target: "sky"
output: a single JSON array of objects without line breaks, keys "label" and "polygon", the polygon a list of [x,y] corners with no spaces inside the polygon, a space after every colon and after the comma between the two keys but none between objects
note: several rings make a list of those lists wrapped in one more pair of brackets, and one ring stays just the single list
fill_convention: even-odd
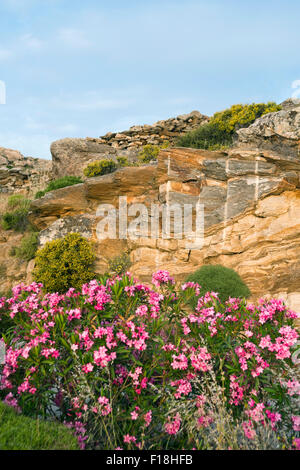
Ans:
[{"label": "sky", "polygon": [[0,0],[0,103],[4,101],[4,84],[6,104],[0,104],[0,147],[17,149],[27,156],[51,158],[50,144],[55,140],[67,137],[98,137],[109,131],[123,131],[133,125],[146,124],[196,110],[208,115],[237,103],[276,101],[281,102],[293,94],[300,97],[300,0],[139,0]]}]

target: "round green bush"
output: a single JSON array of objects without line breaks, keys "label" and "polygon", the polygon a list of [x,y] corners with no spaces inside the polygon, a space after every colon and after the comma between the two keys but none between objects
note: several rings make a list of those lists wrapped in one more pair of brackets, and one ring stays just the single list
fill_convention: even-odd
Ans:
[{"label": "round green bush", "polygon": [[117,165],[115,161],[111,159],[105,159],[101,160],[95,161],[87,165],[87,166],[83,171],[84,175],[87,177],[91,177],[100,176],[114,172],[117,168]]},{"label": "round green bush", "polygon": [[[188,282],[197,282],[201,287],[200,295],[201,296],[210,291],[217,292],[222,303],[228,300],[229,297],[236,298],[248,298],[252,294],[237,272],[232,269],[219,265],[204,265],[194,273],[188,276],[186,280]],[[194,308],[197,304],[197,299],[196,297],[192,299],[191,303]]]},{"label": "round green bush", "polygon": [[11,407],[4,405],[0,400],[0,450],[78,450],[79,446],[76,437],[64,426],[55,422],[44,421],[36,419],[32,419],[19,414]]},{"label": "round green bush", "polygon": [[38,250],[35,260],[35,267],[33,273],[34,280],[43,284],[45,290],[49,292],[57,292],[64,293],[70,288],[80,289],[83,284],[93,279],[95,275],[91,268],[95,259],[91,244],[78,233],[70,233],[64,238],[51,241],[46,243],[44,247]]}]

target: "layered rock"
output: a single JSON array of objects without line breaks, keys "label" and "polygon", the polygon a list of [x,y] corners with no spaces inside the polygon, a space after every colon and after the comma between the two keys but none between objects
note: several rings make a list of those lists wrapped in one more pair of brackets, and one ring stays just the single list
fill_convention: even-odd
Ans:
[{"label": "layered rock", "polygon": [[[97,272],[102,273],[108,268],[108,261],[128,249],[132,263],[131,271],[143,281],[150,281],[153,270],[166,269],[180,281],[203,264],[220,264],[236,269],[250,288],[255,301],[260,296],[283,296],[291,308],[300,309],[300,187],[299,124],[300,107],[297,102],[287,102],[282,111],[265,116],[258,120],[251,127],[239,131],[236,146],[227,151],[210,151],[180,148],[169,148],[160,152],[157,165],[124,168],[108,175],[89,179],[82,184],[57,190],[32,203],[30,219],[40,231],[40,244],[65,235],[69,232],[78,232],[95,243]],[[191,246],[186,238],[176,239],[172,230],[168,238],[163,233],[160,220],[158,237],[152,239],[148,230],[154,217],[153,206],[158,207],[160,216],[166,202],[179,205],[189,204],[195,209],[201,203],[204,207],[204,237],[202,246]],[[135,238],[119,237],[104,240],[99,237],[98,224],[104,216],[97,210],[101,204],[109,204],[116,208],[116,219],[119,230],[120,196],[127,197],[127,205],[140,204],[140,222],[149,222]],[[128,225],[134,218],[132,213],[128,218]],[[98,145],[108,145],[100,141]]]},{"label": "layered rock", "polygon": [[0,193],[20,193],[29,194],[44,188],[51,177],[52,165],[52,161],[29,157],[25,157],[18,151],[0,147]]},{"label": "layered rock", "polygon": [[[290,148],[297,149],[296,137],[300,108],[295,107],[291,112],[284,110],[262,118],[255,123],[247,135],[255,135],[255,145],[244,146],[243,136],[236,146],[226,152],[176,148],[169,148],[160,152],[156,166],[134,167],[124,168],[106,176],[88,179],[85,183],[56,191],[33,203],[31,219],[41,231],[40,244],[50,239],[64,236],[67,231],[77,231],[95,242],[97,257],[97,271],[104,272],[107,268],[109,259],[121,253],[126,249],[130,252],[133,273],[145,281],[149,281],[154,270],[167,269],[180,281],[203,264],[220,264],[236,269],[249,286],[255,299],[263,295],[284,295],[292,307],[300,300],[300,158],[290,152]],[[119,196],[127,196],[128,205],[142,203],[150,215],[151,203],[161,208],[164,203],[189,204],[195,208],[200,202],[204,207],[205,234],[202,247],[189,246],[186,239],[176,239],[172,233],[169,238],[164,238],[161,230],[158,239],[152,238],[145,228],[136,239],[123,238],[101,240],[97,235],[97,225],[101,218],[96,210],[100,204],[112,204],[119,211]],[[272,133],[266,150],[264,148],[266,131],[262,123],[272,124],[279,136],[277,124],[281,121],[284,129],[296,127],[289,140],[287,131],[282,132],[281,152],[276,141],[272,150]]]},{"label": "layered rock", "polygon": [[180,135],[196,128],[210,119],[197,111],[194,111],[189,114],[183,115],[163,121],[159,121],[152,125],[134,126],[128,130],[123,132],[115,133],[110,132],[100,138],[72,139],[69,138],[56,141],[51,146],[51,150],[53,161],[53,176],[57,178],[68,175],[82,176],[84,168],[90,163],[96,160],[108,158],[116,159],[117,156],[125,156],[131,161],[135,161],[141,148],[147,144],[160,145],[167,141],[173,146]]},{"label": "layered rock", "polygon": [[282,103],[282,111],[266,114],[262,118],[258,119],[250,126],[237,131],[238,137],[237,145],[242,148],[253,149],[271,153],[273,159],[277,157],[279,159],[283,156],[285,161],[291,164],[287,166],[293,166],[293,163],[299,163],[300,151],[300,99],[290,99]]}]

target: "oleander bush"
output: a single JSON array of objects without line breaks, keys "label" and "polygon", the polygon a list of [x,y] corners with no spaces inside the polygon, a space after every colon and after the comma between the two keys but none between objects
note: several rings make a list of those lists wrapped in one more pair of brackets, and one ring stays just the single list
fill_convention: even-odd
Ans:
[{"label": "oleander bush", "polygon": [[48,422],[37,419],[33,419],[20,415],[12,407],[0,402],[0,450],[75,450],[79,449],[78,443],[76,437],[63,425],[56,422]]},{"label": "oleander bush", "polygon": [[87,166],[83,171],[84,175],[87,177],[91,177],[100,176],[111,173],[117,170],[117,165],[115,161],[111,159],[105,159],[101,160],[95,161],[87,165]]},{"label": "oleander bush", "polygon": [[268,113],[281,110],[281,106],[273,102],[269,102],[267,103],[256,103],[244,105],[240,104],[234,105],[230,108],[220,112],[215,113],[209,122],[202,125],[196,129],[181,136],[178,140],[178,145],[182,147],[186,147],[213,150],[222,149],[232,145],[236,131],[241,128],[250,126],[256,119]]},{"label": "oleander bush", "polygon": [[35,267],[33,273],[33,278],[38,282],[43,284],[46,291],[51,292],[57,292],[64,293],[71,287],[78,289],[85,283],[93,279],[95,275],[92,268],[95,257],[91,244],[83,237],[77,233],[70,233],[63,238],[47,242],[44,247],[38,250],[35,259]]},{"label": "oleander bush", "polygon": [[300,385],[297,379],[298,370],[292,360],[296,352],[299,335],[293,324],[298,315],[286,308],[281,300],[262,301],[257,305],[247,304],[246,300],[230,298],[224,305],[214,292],[199,297],[196,309],[192,310],[189,305],[191,297],[200,293],[200,287],[192,281],[178,287],[167,271],[157,271],[152,278],[153,286],[143,284],[128,275],[91,281],[78,290],[71,288],[64,294],[43,293],[41,284],[21,285],[14,287],[11,299],[0,299],[0,318],[9,317],[14,323],[14,331],[5,337],[7,351],[0,392],[6,403],[33,418],[41,416],[50,420],[55,414],[57,421],[66,423],[76,433],[81,449],[199,449],[288,449],[300,447],[299,430],[299,397]]},{"label": "oleander bush", "polygon": [[51,181],[48,185],[45,190],[38,191],[35,195],[35,198],[38,199],[44,196],[49,192],[66,187],[78,184],[83,183],[82,179],[80,177],[69,175],[71,176],[65,176],[55,180]]},{"label": "oleander bush", "polygon": [[[214,291],[218,293],[218,296],[221,302],[225,303],[230,297],[243,298],[249,298],[251,294],[249,289],[237,272],[232,269],[219,265],[203,265],[202,267],[187,277],[187,282],[196,282],[201,286],[200,295],[203,295],[207,292]],[[194,308],[197,303],[197,298],[195,297],[191,301]]]}]

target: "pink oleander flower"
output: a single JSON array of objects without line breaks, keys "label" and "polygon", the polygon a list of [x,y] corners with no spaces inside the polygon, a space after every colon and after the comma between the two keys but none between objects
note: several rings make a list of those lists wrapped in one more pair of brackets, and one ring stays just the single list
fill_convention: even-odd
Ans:
[{"label": "pink oleander flower", "polygon": [[249,420],[250,421],[243,422],[242,425],[244,432],[245,436],[249,439],[251,440],[255,438],[256,434],[253,423]]},{"label": "pink oleander flower", "polygon": [[230,379],[230,393],[231,397],[229,401],[230,404],[235,404],[233,405],[237,406],[242,403],[243,398],[244,394],[244,388],[240,386],[237,380],[237,377],[231,374]]},{"label": "pink oleander flower", "polygon": [[164,428],[166,432],[170,435],[175,435],[179,431],[181,423],[181,419],[179,413],[177,413],[173,419],[168,418],[168,420],[166,424],[165,422]]},{"label": "pink oleander flower", "polygon": [[146,422],[145,426],[147,427],[151,424],[152,418],[152,412],[150,409],[144,416],[145,424]]},{"label": "pink oleander flower", "polygon": [[139,416],[137,412],[136,411],[132,411],[134,412],[131,412],[131,418],[133,421],[138,419]]},{"label": "pink oleander flower", "polygon": [[188,368],[188,361],[187,357],[183,354],[179,354],[178,356],[174,355],[172,356],[173,360],[172,364],[171,362],[171,367],[175,370],[177,369],[184,370]]},{"label": "pink oleander flower", "polygon": [[135,315],[142,317],[147,316],[148,310],[148,309],[147,305],[142,305],[137,308],[135,313],[137,314]]},{"label": "pink oleander flower", "polygon": [[83,372],[87,374],[88,373],[93,371],[94,367],[91,363],[89,363],[87,364],[82,366],[82,368]]},{"label": "pink oleander flower", "polygon": [[300,417],[299,415],[297,416],[292,416],[293,427],[294,431],[299,432],[300,430]]},{"label": "pink oleander flower", "polygon": [[130,444],[131,442],[135,443],[136,441],[136,437],[132,436],[131,436],[128,434],[124,436],[123,439],[124,443],[126,443]]},{"label": "pink oleander flower", "polygon": [[211,360],[211,355],[208,353],[206,348],[205,347],[203,348],[198,348],[198,349],[197,353],[193,352],[190,357],[192,367],[197,371],[201,371],[205,372],[211,369],[212,365],[208,362]]},{"label": "pink oleander flower", "polygon": [[189,288],[194,290],[197,297],[198,296],[200,295],[200,291],[201,287],[198,283],[191,282],[187,282],[181,286],[182,291],[184,291]]},{"label": "pink oleander flower", "polygon": [[183,396],[187,396],[192,390],[192,387],[189,381],[188,380],[180,379],[181,380],[173,381],[171,382],[171,386],[177,387],[177,390],[174,395],[176,399],[177,399],[181,398],[182,394]]},{"label": "pink oleander flower", "polygon": [[98,399],[99,404],[101,405],[100,409],[102,416],[106,416],[111,413],[112,409],[109,403],[109,399],[107,397],[101,396]]},{"label": "pink oleander flower", "polygon": [[168,271],[160,270],[155,273],[154,272],[152,278],[152,282],[156,287],[160,287],[161,284],[165,284],[169,283],[171,284],[175,284],[174,278],[173,278],[170,276]]},{"label": "pink oleander flower", "polygon": [[300,450],[300,438],[294,438],[293,443],[293,444],[296,449],[296,450]]}]

